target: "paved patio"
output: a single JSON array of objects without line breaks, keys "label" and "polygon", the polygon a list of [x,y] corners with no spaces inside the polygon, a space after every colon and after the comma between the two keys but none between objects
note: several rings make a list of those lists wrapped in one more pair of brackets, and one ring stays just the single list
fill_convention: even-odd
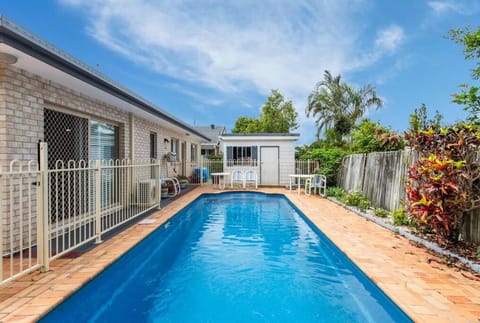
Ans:
[{"label": "paved patio", "polygon": [[[469,273],[459,271],[436,262],[428,262],[434,257],[421,248],[415,247],[406,239],[378,226],[331,202],[318,196],[307,196],[279,188],[261,188],[262,192],[284,194],[301,210],[341,249],[396,303],[416,322],[480,322],[480,279]],[[210,186],[196,188],[148,217],[157,220],[151,224],[136,224],[109,240],[83,254],[76,254],[53,261],[49,273],[35,272],[0,287],[0,321],[5,322],[34,322],[102,270],[202,193],[220,192]]]}]

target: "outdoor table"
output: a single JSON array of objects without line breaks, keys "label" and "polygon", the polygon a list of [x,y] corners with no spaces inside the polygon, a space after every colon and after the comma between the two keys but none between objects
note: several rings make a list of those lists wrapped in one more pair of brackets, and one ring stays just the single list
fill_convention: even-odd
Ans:
[{"label": "outdoor table", "polygon": [[[213,173],[209,174],[212,176],[212,184],[214,181],[213,179],[216,177],[218,177],[218,185],[219,189],[225,189],[225,186],[226,178],[231,175],[229,172],[216,172],[218,173]],[[220,180],[221,176],[223,179],[223,188],[220,181]]]},{"label": "outdoor table", "polygon": [[296,193],[300,194],[301,179],[311,179],[315,176],[314,175],[298,174],[291,174],[289,175],[290,179],[290,183],[289,188],[291,192],[292,188],[292,179],[298,180],[297,183],[297,188],[298,192]]}]

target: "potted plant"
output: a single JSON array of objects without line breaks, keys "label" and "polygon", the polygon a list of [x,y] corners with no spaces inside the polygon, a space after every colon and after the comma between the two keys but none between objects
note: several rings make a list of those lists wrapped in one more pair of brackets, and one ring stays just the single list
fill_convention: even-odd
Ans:
[{"label": "potted plant", "polygon": [[177,178],[179,182],[181,190],[182,189],[184,189],[189,182],[188,178],[187,177],[182,175],[178,175]]},{"label": "potted plant", "polygon": [[165,183],[164,182],[161,186],[161,198],[166,198],[168,197],[169,189],[169,185]]}]

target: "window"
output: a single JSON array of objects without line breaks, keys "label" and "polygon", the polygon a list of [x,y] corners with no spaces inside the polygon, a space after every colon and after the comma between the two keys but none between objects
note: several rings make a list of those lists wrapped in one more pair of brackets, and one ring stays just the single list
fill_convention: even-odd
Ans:
[{"label": "window", "polygon": [[257,166],[257,146],[227,146],[227,166]]},{"label": "window", "polygon": [[150,158],[153,159],[157,159],[157,134],[155,133],[150,133]]},{"label": "window", "polygon": [[176,153],[177,157],[177,160],[180,157],[179,152],[179,140],[175,138],[171,138],[171,152]]},{"label": "window", "polygon": [[196,144],[191,144],[191,162],[196,162],[197,160],[197,156],[198,148]]},{"label": "window", "polygon": [[[118,158],[118,127],[101,122],[90,120],[90,158],[93,160],[114,160]],[[113,169],[105,168],[107,169],[102,170],[101,177],[101,188],[102,192],[101,199],[101,207],[105,208],[115,203],[118,197],[114,195],[115,179],[115,173]],[[93,208],[95,196],[91,190],[91,204]],[[93,177],[91,183],[93,186]]]},{"label": "window", "polygon": [[104,123],[91,120],[90,123],[90,160],[114,160],[118,158],[118,127]]}]

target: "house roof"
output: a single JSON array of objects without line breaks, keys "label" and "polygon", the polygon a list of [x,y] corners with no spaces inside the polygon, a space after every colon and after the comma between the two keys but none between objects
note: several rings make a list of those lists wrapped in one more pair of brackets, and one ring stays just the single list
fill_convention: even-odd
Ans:
[{"label": "house roof", "polygon": [[98,71],[92,68],[65,52],[12,22],[0,14],[0,51],[17,57],[18,61],[15,66],[65,85],[85,94],[119,107],[130,112],[141,112],[142,116],[148,117],[152,115],[166,122],[162,125],[168,124],[186,132],[206,140],[210,139],[184,122],[150,102],[110,79]]},{"label": "house roof", "polygon": [[214,124],[207,126],[196,126],[194,127],[197,131],[201,133],[210,139],[209,141],[213,143],[217,143],[220,135],[224,135],[226,132],[226,128],[227,127],[223,126],[212,125]]}]

